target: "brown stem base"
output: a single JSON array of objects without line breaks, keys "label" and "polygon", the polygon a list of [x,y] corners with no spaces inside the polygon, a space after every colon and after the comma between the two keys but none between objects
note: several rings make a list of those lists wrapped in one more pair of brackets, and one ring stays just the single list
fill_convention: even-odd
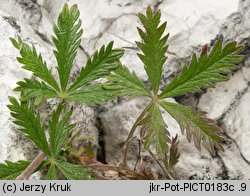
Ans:
[{"label": "brown stem base", "polygon": [[43,161],[46,157],[46,154],[44,152],[40,152],[38,155],[30,164],[16,179],[17,180],[27,180],[35,171]]}]

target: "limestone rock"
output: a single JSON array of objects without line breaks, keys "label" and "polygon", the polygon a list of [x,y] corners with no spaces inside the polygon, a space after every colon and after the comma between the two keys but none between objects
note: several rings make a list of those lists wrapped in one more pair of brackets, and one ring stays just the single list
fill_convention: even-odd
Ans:
[{"label": "limestone rock", "polygon": [[[136,55],[139,51],[134,42],[140,40],[135,26],[141,26],[136,16],[137,12],[145,12],[147,6],[151,5],[155,9],[159,7],[162,11],[162,21],[168,20],[167,30],[170,34],[169,43],[168,59],[164,68],[163,78],[161,84],[161,89],[180,71],[182,66],[188,63],[193,52],[198,53],[204,44],[213,45],[215,40],[223,38],[225,42],[235,40],[246,47],[242,53],[247,56],[245,62],[239,65],[239,69],[229,76],[230,80],[224,83],[216,84],[214,89],[210,89],[202,94],[176,97],[176,101],[194,106],[207,112],[209,117],[217,121],[225,131],[228,141],[224,144],[225,152],[218,152],[214,158],[204,150],[200,152],[187,142],[185,136],[181,136],[178,124],[168,115],[164,113],[164,118],[169,126],[169,130],[173,136],[178,132],[180,141],[179,150],[181,154],[180,160],[175,168],[178,178],[183,179],[249,179],[250,167],[249,125],[250,112],[248,107],[250,98],[249,90],[250,72],[250,0],[210,0],[188,0],[149,0],[145,1],[129,0],[119,0],[87,1],[71,0],[66,2],[71,5],[76,3],[80,9],[84,32],[82,41],[72,73],[71,81],[75,78],[81,68],[86,62],[87,57],[91,57],[94,51],[110,41],[115,40],[115,47],[122,47],[126,49],[122,62],[137,74],[145,83],[149,84],[143,65]],[[52,72],[56,74],[55,66],[56,62],[52,54],[53,46],[50,39],[53,34],[52,27],[65,1],[64,0],[52,1],[40,0],[36,1],[30,0],[16,0],[6,1],[0,0],[1,5],[0,12],[1,41],[0,50],[0,87],[1,93],[0,100],[0,137],[6,139],[0,142],[0,161],[7,159],[14,160],[32,158],[37,152],[24,136],[18,132],[13,124],[7,107],[8,101],[7,96],[19,96],[11,90],[16,86],[16,82],[26,77],[30,78],[30,73],[21,69],[15,57],[19,54],[11,45],[7,37],[15,37],[19,36],[27,42],[36,46],[48,63]],[[73,117],[73,121],[79,123],[79,127],[85,130],[82,135],[91,137],[96,150],[101,147],[107,162],[121,161],[121,149],[133,123],[148,101],[141,98],[133,100],[127,100],[123,98],[121,101],[113,102],[107,105],[104,111],[74,104],[76,112]],[[129,158],[133,166],[138,150],[138,146],[135,142],[131,147]],[[149,165],[154,163],[147,154],[143,154]],[[51,108],[45,108],[44,117],[51,112]],[[99,140],[104,140],[104,146],[99,146]],[[154,171],[159,171],[158,166],[153,166]],[[100,126],[96,125],[96,121],[100,121]],[[104,138],[100,137],[99,133],[104,134]]]}]

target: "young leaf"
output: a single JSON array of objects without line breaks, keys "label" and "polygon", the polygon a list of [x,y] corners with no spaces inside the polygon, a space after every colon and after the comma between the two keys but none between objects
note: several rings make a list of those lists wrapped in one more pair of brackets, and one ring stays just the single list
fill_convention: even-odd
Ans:
[{"label": "young leaf", "polygon": [[8,105],[9,110],[10,109],[12,117],[16,118],[13,122],[21,127],[21,128],[18,129],[26,134],[27,134],[28,138],[32,140],[45,154],[50,155],[50,152],[45,133],[44,125],[41,125],[41,123],[40,114],[35,112],[33,103],[23,103],[22,101],[20,105],[17,100],[13,97],[9,97],[9,99],[12,105]]},{"label": "young leaf", "polygon": [[18,86],[13,90],[16,91],[24,92],[24,95],[21,97],[22,101],[26,101],[31,98],[35,97],[40,98],[57,98],[58,96],[57,92],[52,88],[43,82],[40,82],[34,79],[29,79],[25,78],[24,81],[17,82]]},{"label": "young leaf", "polygon": [[191,63],[188,67],[184,66],[180,75],[175,77],[170,83],[163,91],[160,95],[160,98],[164,98],[171,97],[184,94],[188,92],[195,92],[200,91],[201,88],[206,88],[213,87],[213,82],[220,82],[225,81],[229,79],[221,74],[228,74],[232,69],[236,68],[235,64],[239,63],[243,60],[243,56],[238,54],[241,52],[242,48],[241,46],[236,46],[236,42],[231,42],[226,45],[222,48],[222,42],[218,40],[208,56],[206,52],[202,52],[202,53],[199,59],[197,59],[196,54],[193,55]]},{"label": "young leaf", "polygon": [[180,154],[178,152],[178,148],[179,140],[178,142],[178,137],[176,134],[176,137],[172,138],[172,140],[170,150],[169,163],[169,167],[172,168],[176,163],[177,165],[178,160],[180,156]]},{"label": "young leaf", "polygon": [[177,163],[179,159],[180,155],[178,151],[178,143],[179,143],[178,139],[178,135],[175,136],[177,137],[172,138],[170,150],[168,159],[163,160],[164,163],[166,167],[167,171],[171,171],[171,170],[176,163],[177,165]]},{"label": "young leaf", "polygon": [[162,67],[165,62],[167,58],[165,55],[166,52],[168,47],[166,44],[169,35],[163,36],[163,34],[166,28],[166,22],[165,22],[159,26],[161,14],[159,10],[155,13],[154,14],[152,10],[149,6],[146,12],[146,15],[140,14],[139,13],[139,18],[145,29],[145,33],[142,29],[138,28],[138,30],[139,34],[143,41],[144,42],[136,42],[137,46],[140,48],[143,53],[144,54],[138,54],[139,58],[141,59],[145,66],[146,71],[152,86],[155,95],[158,91],[162,73]]},{"label": "young leaf", "polygon": [[171,142],[171,141],[169,137],[169,133],[167,129],[166,130],[166,125],[162,116],[161,112],[159,108],[156,104],[153,103],[149,108],[144,118],[140,121],[139,125],[141,126],[141,134],[139,134],[143,137],[144,143],[144,149],[148,149],[151,144],[153,143],[154,139],[156,139],[156,151],[159,157],[163,159],[165,159],[168,151],[168,144],[166,144]]},{"label": "young leaf", "polygon": [[33,75],[41,79],[48,84],[55,90],[59,91],[59,87],[50,70],[49,71],[45,61],[42,58],[41,54],[38,54],[34,46],[31,49],[28,44],[24,43],[20,38],[18,41],[12,38],[10,38],[13,44],[16,48],[20,50],[20,53],[21,57],[17,57],[17,59],[19,62],[19,63],[23,64],[22,68],[30,71],[33,72]]},{"label": "young leaf", "polygon": [[21,161],[15,162],[5,161],[5,164],[0,163],[0,180],[15,180],[17,176],[19,176],[28,166],[31,162],[32,161]]},{"label": "young leaf", "polygon": [[212,120],[205,117],[204,118],[205,113],[203,112],[195,112],[192,108],[185,106],[184,106],[177,104],[164,101],[160,101],[160,105],[179,123],[182,133],[186,133],[188,141],[190,142],[193,140],[195,145],[197,149],[201,150],[201,143],[203,144],[208,151],[212,154],[214,154],[215,150],[214,151],[215,146],[220,149],[222,149],[221,143],[224,139],[220,135],[222,131],[221,128],[216,125],[215,124]]},{"label": "young leaf", "polygon": [[95,52],[93,57],[91,58],[93,59],[88,59],[86,66],[81,69],[80,73],[72,85],[70,86],[69,91],[71,92],[81,87],[86,84],[103,76],[104,76],[108,75],[111,71],[117,68],[119,64],[119,60],[122,56],[124,52],[123,50],[119,49],[113,49],[113,42],[111,42],[106,46],[108,47],[102,46],[100,50]]},{"label": "young leaf", "polygon": [[67,98],[68,100],[75,101],[79,103],[89,105],[100,104],[106,101],[106,100],[110,100],[114,98],[113,97],[110,91],[106,90],[104,90],[102,86],[99,84],[95,84],[97,85],[88,85],[83,88],[79,90],[77,90],[69,94]]},{"label": "young leaf", "polygon": [[58,178],[57,173],[57,169],[55,165],[53,164],[52,163],[48,171],[48,172],[45,177],[46,180],[57,180]]},{"label": "young leaf", "polygon": [[67,4],[65,4],[61,13],[60,14],[58,18],[57,24],[56,26],[55,24],[53,29],[55,34],[55,38],[53,35],[52,39],[55,45],[57,50],[54,53],[56,57],[58,65],[58,71],[60,80],[61,88],[62,91],[66,91],[65,90],[67,86],[70,73],[77,51],[81,41],[80,38],[83,32],[81,28],[80,30],[81,25],[81,21],[80,19],[78,20],[80,14],[76,4],[70,8],[69,8]]},{"label": "young leaf", "polygon": [[74,109],[72,109],[65,114],[63,115],[61,119],[59,119],[60,115],[61,112],[64,107],[60,104],[57,109],[52,114],[52,120],[49,121],[49,126],[50,130],[49,132],[50,136],[50,140],[51,150],[54,157],[55,157],[60,153],[62,145],[64,144],[66,140],[69,136],[71,132],[71,131],[75,126],[75,124],[69,124],[69,120],[72,114],[73,110]]},{"label": "young leaf", "polygon": [[58,168],[68,180],[88,180],[92,179],[91,174],[91,172],[83,167],[82,165],[76,165],[68,163],[69,162],[58,161],[56,164]]},{"label": "young leaf", "polygon": [[128,96],[132,97],[139,96],[146,96],[151,97],[151,94],[147,87],[144,85],[134,72],[130,73],[129,69],[124,66],[120,65],[114,72],[107,76],[107,79],[111,82],[106,82],[108,83],[104,84],[105,89],[109,89],[110,90],[115,91],[115,94],[121,96]]}]

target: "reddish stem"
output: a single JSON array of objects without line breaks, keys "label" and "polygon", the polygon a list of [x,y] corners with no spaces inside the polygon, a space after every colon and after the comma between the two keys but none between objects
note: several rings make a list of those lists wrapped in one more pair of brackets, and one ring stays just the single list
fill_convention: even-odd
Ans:
[{"label": "reddish stem", "polygon": [[46,155],[44,152],[40,152],[38,155],[30,164],[16,179],[17,180],[27,180],[36,170],[43,161],[45,159]]}]

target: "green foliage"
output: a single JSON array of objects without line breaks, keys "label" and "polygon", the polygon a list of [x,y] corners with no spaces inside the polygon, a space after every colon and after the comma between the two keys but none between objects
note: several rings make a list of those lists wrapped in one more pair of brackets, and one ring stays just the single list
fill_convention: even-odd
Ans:
[{"label": "green foliage", "polygon": [[49,129],[50,140],[51,150],[54,157],[58,156],[58,155],[60,152],[63,145],[70,135],[72,130],[76,125],[77,124],[69,124],[69,120],[72,114],[73,110],[73,108],[62,116],[60,120],[60,115],[63,109],[65,109],[65,105],[63,104],[59,104],[58,108],[52,113],[52,118],[49,122],[49,126],[50,130]]},{"label": "green foliage", "polygon": [[[21,104],[13,97],[9,97],[11,104],[7,106],[10,110],[15,124],[19,126],[19,130],[25,133],[32,142],[47,155],[49,169],[45,178],[48,179],[58,179],[57,173],[59,169],[64,174],[67,179],[90,179],[90,172],[81,166],[63,162],[61,157],[62,149],[69,139],[76,124],[70,124],[70,118],[73,112],[73,108],[67,111],[67,101],[75,101],[82,104],[91,105],[103,103],[107,100],[113,99],[113,92],[104,90],[101,83],[90,84],[94,81],[109,74],[113,70],[117,68],[120,64],[119,60],[123,54],[123,50],[113,48],[113,41],[106,46],[102,46],[100,50],[94,53],[93,57],[88,60],[85,68],[82,68],[79,74],[70,86],[69,81],[70,75],[80,43],[83,31],[81,28],[81,21],[79,18],[80,13],[76,5],[69,8],[67,4],[65,4],[58,18],[57,24],[53,28],[55,35],[52,40],[56,48],[54,52],[57,62],[58,79],[59,84],[48,68],[46,63],[37,51],[34,46],[31,47],[19,38],[17,40],[10,38],[14,47],[20,51],[20,57],[17,57],[18,62],[23,64],[22,68],[31,71],[34,77],[30,79],[25,78],[23,81],[19,81],[14,91],[21,92]],[[53,98],[57,98],[61,100],[56,109],[52,113],[51,119],[47,119],[48,123],[42,123],[38,109],[34,105],[39,105],[44,98],[46,99]],[[8,175],[7,170],[12,171],[13,164],[8,162],[8,166],[0,165],[3,170],[0,174],[4,177]],[[16,163],[18,171],[23,169],[24,162]]]},{"label": "green foliage", "polygon": [[147,87],[146,87],[136,75],[134,72],[132,74],[127,67],[120,65],[114,72],[107,76],[108,79],[113,82],[104,84],[104,87],[113,91],[117,94],[115,95],[124,95],[132,97],[141,96],[146,96],[151,97],[151,94]]},{"label": "green foliage", "polygon": [[160,25],[159,26],[160,22],[161,13],[159,9],[155,14],[152,10],[149,6],[146,13],[146,15],[140,14],[139,13],[139,18],[145,29],[145,31],[138,27],[138,31],[143,41],[144,42],[136,42],[137,46],[140,48],[143,53],[144,54],[138,54],[139,58],[141,59],[145,66],[146,71],[152,86],[154,93],[158,92],[160,82],[162,73],[162,67],[165,62],[167,58],[165,54],[167,50],[168,46],[166,46],[166,42],[168,38],[169,34],[163,36],[163,34],[166,28],[166,22]]},{"label": "green foliage", "polygon": [[114,98],[111,93],[112,92],[106,91],[105,92],[100,84],[95,84],[97,85],[93,85],[85,86],[85,88],[78,90],[75,91],[69,94],[68,99],[80,103],[88,105],[100,104],[105,102],[106,100],[110,100]]},{"label": "green foliage", "polygon": [[55,24],[53,29],[55,34],[52,39],[55,45],[57,50],[54,53],[56,57],[58,65],[58,73],[59,73],[61,88],[64,92],[67,86],[71,69],[73,65],[73,62],[75,58],[81,41],[80,39],[82,35],[83,31],[81,28],[81,20],[77,18],[79,18],[80,13],[76,5],[75,5],[70,8],[69,8],[67,4],[65,4],[62,11],[59,16],[58,19],[57,24],[56,26]]},{"label": "green foliage", "polygon": [[[67,179],[75,179],[86,178],[90,175],[89,171],[87,172],[84,168],[77,170],[80,166],[75,167],[70,164],[65,163],[60,160],[60,153],[63,146],[70,135],[72,130],[76,124],[69,124],[69,120],[73,111],[73,107],[71,110],[64,112],[66,109],[65,103],[60,103],[57,108],[57,109],[53,111],[52,116],[48,123],[49,127],[49,138],[48,140],[45,134],[45,124],[41,125],[41,121],[39,113],[34,109],[34,104],[31,100],[25,103],[21,102],[20,105],[15,98],[11,97],[9,98],[12,105],[7,105],[11,111],[11,115],[16,119],[13,122],[19,126],[21,131],[27,134],[27,135],[49,158],[49,162],[50,168],[45,178],[48,179],[57,179],[56,166],[58,166]],[[0,164],[0,176],[5,175],[4,172],[12,169],[13,164],[9,164],[11,165],[5,169]],[[78,171],[77,177],[71,176],[67,173],[71,166],[74,171]],[[17,168],[21,169],[23,164],[19,167],[17,163]],[[51,143],[49,147],[47,140]],[[83,176],[80,175],[83,174]]]},{"label": "green foliage", "polygon": [[51,154],[48,143],[46,138],[44,124],[41,123],[40,115],[39,113],[35,114],[34,104],[32,103],[22,102],[19,104],[17,100],[13,97],[9,97],[9,99],[11,103],[12,104],[7,106],[11,112],[11,116],[15,118],[14,122],[15,124],[20,126],[19,130],[25,133],[28,137],[30,139],[46,154],[49,155]]},{"label": "green foliage", "polygon": [[235,42],[231,42],[226,45],[222,48],[222,41],[217,41],[209,55],[204,51],[198,59],[194,53],[190,66],[184,66],[180,75],[176,76],[171,82],[163,91],[160,95],[161,98],[174,97],[172,96],[182,95],[188,92],[196,92],[201,91],[201,88],[206,88],[213,87],[213,82],[219,82],[226,81],[228,78],[221,74],[227,74],[233,69],[238,68],[234,64],[241,62],[244,57],[238,53],[242,51],[242,46],[237,46]]},{"label": "green foliage", "polygon": [[57,166],[59,169],[67,179],[72,180],[88,180],[92,179],[90,171],[84,168],[83,167],[82,165],[78,165],[70,164],[71,163],[60,161],[62,162],[57,162]]},{"label": "green foliage", "polygon": [[168,147],[167,143],[170,143],[171,141],[169,137],[169,133],[166,128],[166,125],[163,118],[160,110],[158,106],[154,103],[152,103],[146,112],[145,117],[140,121],[138,125],[141,126],[141,131],[140,135],[144,141],[144,149],[145,147],[146,151],[153,142],[154,138],[156,139],[156,151],[159,156],[164,160],[166,157],[166,153],[168,149]]},{"label": "green foliage", "polygon": [[46,180],[58,180],[57,171],[56,166],[53,164],[52,163],[45,177]]},{"label": "green foliage", "polygon": [[238,54],[242,51],[242,46],[237,46],[236,42],[230,42],[223,47],[221,41],[217,41],[209,54],[204,50],[198,59],[194,54],[190,66],[184,66],[181,73],[177,76],[166,86],[162,92],[158,91],[161,78],[163,65],[167,58],[165,55],[168,47],[166,43],[169,34],[163,36],[166,27],[166,23],[160,24],[160,10],[154,13],[150,7],[146,10],[146,15],[139,14],[139,18],[145,30],[138,28],[139,35],[144,42],[135,42],[144,54],[137,54],[145,65],[144,67],[151,85],[153,92],[140,81],[136,75],[122,65],[107,77],[110,81],[104,87],[110,90],[114,90],[119,95],[129,96],[133,97],[140,96],[145,96],[151,99],[149,104],[139,117],[132,128],[127,140],[125,147],[125,154],[124,163],[126,163],[126,155],[129,141],[133,138],[136,127],[140,127],[140,136],[145,149],[148,150],[151,144],[155,143],[158,156],[162,159],[169,176],[173,175],[170,170],[178,161],[179,155],[177,146],[178,144],[177,136],[171,139],[160,110],[161,107],[170,114],[179,124],[183,134],[185,133],[189,142],[194,141],[195,146],[200,150],[202,144],[210,153],[214,154],[215,148],[222,149],[221,144],[223,140],[221,128],[216,125],[211,119],[206,118],[204,112],[196,111],[188,107],[173,103],[167,102],[164,98],[180,95],[190,92],[196,92],[203,88],[213,87],[213,82],[221,82],[227,80],[226,76],[231,70],[236,68],[236,64],[243,60],[243,56]]},{"label": "green foliage", "polygon": [[91,85],[90,83],[109,74],[110,72],[118,67],[120,63],[119,59],[123,56],[123,49],[113,49],[113,42],[111,42],[106,46],[108,47],[102,46],[100,50],[95,52],[92,58],[88,59],[86,66],[82,68],[79,74],[70,86],[68,83],[71,70],[80,44],[82,32],[81,25],[81,21],[79,18],[79,11],[76,5],[73,5],[70,9],[66,3],[58,18],[57,24],[53,27],[55,35],[52,39],[57,49],[54,53],[57,60],[57,67],[60,84],[60,88],[51,72],[48,68],[45,61],[42,58],[41,54],[38,54],[34,46],[32,48],[27,44],[19,39],[17,40],[10,38],[13,45],[15,47],[20,51],[21,57],[17,58],[20,63],[24,65],[23,68],[32,72],[34,76],[43,81],[39,81],[36,79],[26,79],[17,83],[18,85],[15,91],[25,92],[22,98],[23,101],[35,97],[39,100],[51,98],[56,98],[69,100],[84,104],[97,104],[102,103],[113,98],[110,92],[104,91],[100,85]]},{"label": "green foliage", "polygon": [[[144,96],[149,98],[149,103],[135,122],[128,137],[125,147],[125,161],[129,142],[131,141],[136,130],[140,128],[140,144],[143,143],[144,149],[148,150],[164,171],[167,177],[171,178],[175,175],[172,171],[174,165],[178,162],[179,157],[177,136],[171,138],[162,114],[162,110],[166,111],[179,123],[182,133],[186,135],[189,142],[193,142],[199,151],[203,145],[213,155],[216,149],[222,149],[223,136],[221,128],[216,125],[214,121],[205,117],[205,113],[188,107],[166,101],[165,98],[181,95],[190,92],[197,92],[204,88],[213,87],[214,82],[221,82],[227,80],[226,74],[236,68],[236,64],[242,62],[243,56],[239,54],[243,48],[232,41],[223,47],[221,41],[217,41],[209,54],[204,50],[198,58],[194,53],[189,66],[184,66],[181,73],[160,91],[160,85],[163,66],[167,58],[166,54],[168,46],[166,44],[169,34],[164,34],[166,27],[166,22],[160,24],[161,15],[160,11],[153,12],[149,6],[145,15],[139,13],[139,18],[145,30],[137,28],[142,41],[136,43],[142,53],[138,55],[144,65],[151,87],[147,87],[137,76],[136,74],[121,64],[120,59],[124,53],[122,49],[113,49],[113,41],[94,53],[93,57],[88,59],[86,66],[81,68],[80,73],[73,82],[69,83],[70,75],[81,40],[82,33],[80,15],[76,5],[69,8],[66,3],[53,29],[55,34],[52,39],[56,48],[54,52],[57,62],[58,80],[52,75],[41,55],[36,50],[34,46],[31,47],[20,39],[16,40],[10,37],[13,46],[19,50],[21,56],[17,58],[23,68],[32,72],[34,78],[18,82],[15,91],[21,92],[21,104],[13,97],[9,98],[11,103],[8,107],[14,120],[15,124],[19,126],[19,130],[25,133],[47,156],[46,165],[49,169],[44,179],[58,179],[58,173],[63,174],[65,178],[75,180],[92,179],[90,171],[81,165],[66,162],[67,157],[63,156],[62,150],[69,139],[76,124],[70,124],[70,119],[74,108],[68,109],[67,102],[72,101],[88,105],[101,104],[108,100],[114,99],[114,95],[133,97]],[[21,161],[14,163],[6,161],[6,164],[0,164],[0,179],[15,179],[31,162]],[[48,121],[42,123],[37,106],[44,99],[58,98],[60,102]],[[158,158],[153,155],[150,149],[152,145],[155,145]],[[105,84],[95,81],[100,78],[109,79]],[[158,157],[163,162],[159,164]]]},{"label": "green foliage", "polygon": [[86,66],[81,69],[80,73],[72,85],[70,86],[69,91],[71,92],[94,80],[107,75],[113,70],[117,68],[119,64],[119,60],[122,56],[123,54],[123,50],[119,49],[113,49],[113,42],[111,42],[106,46],[108,47],[102,46],[100,50],[95,52],[92,58],[88,60]]},{"label": "green foliage", "polygon": [[159,104],[179,123],[182,133],[186,133],[188,141],[190,142],[193,140],[195,145],[197,149],[201,150],[201,143],[204,145],[207,150],[213,154],[214,154],[214,147],[217,147],[218,149],[222,149],[221,142],[224,140],[221,136],[222,131],[221,128],[216,125],[215,124],[212,120],[205,117],[204,118],[205,112],[198,112],[194,111],[191,107],[184,106],[177,104],[164,101],[163,101]]},{"label": "green foliage", "polygon": [[26,101],[34,97],[38,97],[49,98],[57,98],[58,96],[57,92],[52,88],[45,83],[44,82],[40,82],[34,79],[29,79],[25,78],[24,81],[17,82],[17,86],[18,85],[14,90],[14,91],[25,92],[25,94],[21,97],[22,99],[22,101]]},{"label": "green foliage", "polygon": [[23,170],[25,170],[27,167],[31,162],[32,161],[21,161],[15,162],[5,161],[5,164],[0,163],[0,180],[15,180],[17,176],[19,176]]},{"label": "green foliage", "polygon": [[18,62],[22,64],[23,64],[22,68],[30,71],[34,74],[33,75],[39,78],[45,82],[49,85],[56,90],[59,90],[59,87],[51,72],[48,68],[46,63],[43,59],[41,55],[42,54],[38,54],[34,46],[31,48],[28,44],[24,43],[21,39],[16,40],[12,38],[10,38],[10,39],[12,43],[20,52],[21,57],[17,57]]}]

